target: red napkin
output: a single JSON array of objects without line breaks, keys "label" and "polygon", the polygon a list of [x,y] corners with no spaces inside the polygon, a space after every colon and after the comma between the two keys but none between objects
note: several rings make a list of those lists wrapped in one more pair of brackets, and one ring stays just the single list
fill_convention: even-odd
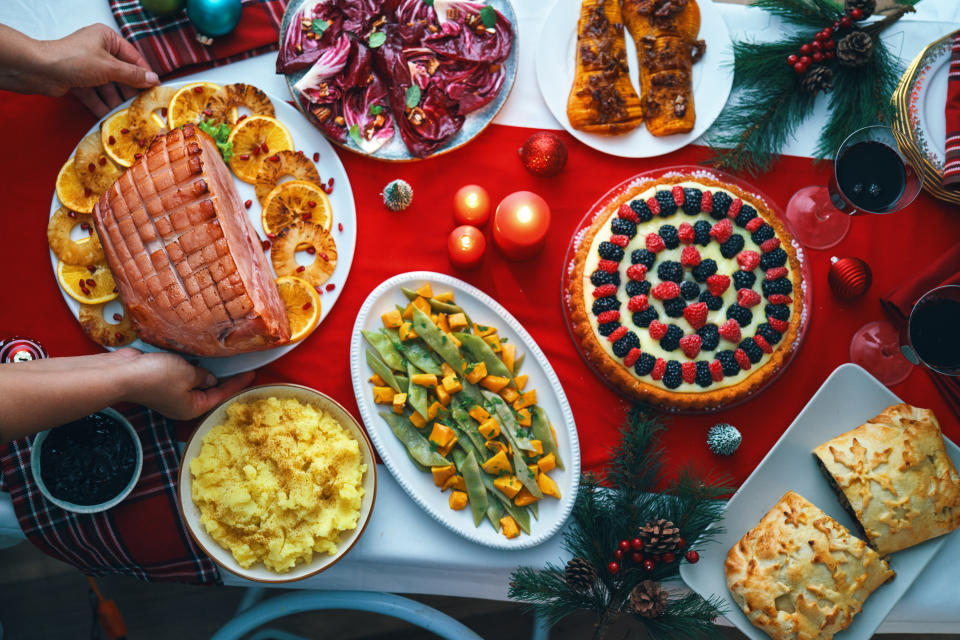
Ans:
[{"label": "red napkin", "polygon": [[185,11],[179,11],[168,17],[158,18],[143,9],[138,0],[110,0],[110,6],[122,35],[136,47],[155,71],[162,77],[177,71],[189,73],[201,66],[218,66],[264,53],[278,48],[278,33],[287,0],[242,0],[243,8],[240,20],[235,30],[228,35],[216,38],[210,46],[201,45],[196,39],[197,32],[188,19]]},{"label": "red napkin", "polygon": [[[916,301],[924,294],[934,288],[945,285],[960,284],[960,245],[956,245],[928,267],[919,271],[879,301],[897,326],[905,324]],[[938,390],[956,415],[960,418],[960,377],[946,376],[924,367]],[[950,91],[957,91],[957,147],[955,152],[960,164],[960,73],[958,73],[958,82],[952,83],[958,85]],[[954,54],[956,55],[958,45],[954,44]],[[960,182],[960,167],[956,178]],[[951,64],[960,64],[959,60]]]},{"label": "red napkin", "polygon": [[960,31],[953,38],[948,79],[947,100],[945,108],[946,132],[945,162],[942,182],[943,188],[960,188]]}]

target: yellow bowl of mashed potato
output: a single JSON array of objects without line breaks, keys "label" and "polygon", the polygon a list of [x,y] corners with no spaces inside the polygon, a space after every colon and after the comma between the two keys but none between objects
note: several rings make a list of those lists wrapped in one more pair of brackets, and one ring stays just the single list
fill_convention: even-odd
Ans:
[{"label": "yellow bowl of mashed potato", "polygon": [[376,466],[371,443],[354,418],[332,398],[310,388],[288,383],[249,388],[220,405],[202,421],[190,438],[180,464],[178,496],[185,523],[196,543],[221,567],[244,578],[262,582],[290,582],[314,575],[333,565],[353,547],[368,522],[376,491]]}]

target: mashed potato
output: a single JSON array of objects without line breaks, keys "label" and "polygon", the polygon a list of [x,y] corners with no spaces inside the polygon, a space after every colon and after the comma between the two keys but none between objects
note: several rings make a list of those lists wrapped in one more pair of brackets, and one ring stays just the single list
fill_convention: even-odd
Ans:
[{"label": "mashed potato", "polygon": [[204,527],[217,543],[230,550],[241,567],[248,568],[260,560],[269,569],[279,573],[288,571],[299,562],[310,563],[314,552],[336,553],[339,534],[357,526],[363,494],[362,479],[366,470],[358,442],[329,414],[291,398],[271,398],[228,406],[226,422],[211,429],[203,439],[200,454],[189,463],[192,476],[192,499],[199,509]]}]

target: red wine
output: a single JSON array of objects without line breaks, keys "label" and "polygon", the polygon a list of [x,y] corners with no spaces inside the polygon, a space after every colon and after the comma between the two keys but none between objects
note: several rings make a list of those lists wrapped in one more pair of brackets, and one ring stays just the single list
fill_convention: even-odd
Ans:
[{"label": "red wine", "polygon": [[911,344],[919,357],[933,368],[946,373],[960,372],[960,301],[935,296],[923,300],[912,312],[909,323],[909,336]]},{"label": "red wine", "polygon": [[889,211],[900,198],[906,186],[906,173],[903,160],[895,150],[886,144],[871,140],[866,140],[849,145],[836,160],[836,181],[842,196],[858,209],[874,213],[883,213]]}]

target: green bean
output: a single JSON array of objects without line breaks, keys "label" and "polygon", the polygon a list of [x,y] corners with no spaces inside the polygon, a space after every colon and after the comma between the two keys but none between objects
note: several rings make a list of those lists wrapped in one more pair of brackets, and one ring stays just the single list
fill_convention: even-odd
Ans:
[{"label": "green bean", "polygon": [[485,391],[483,394],[484,398],[492,405],[502,427],[504,432],[508,434],[516,447],[526,451],[533,452],[536,450],[530,441],[529,437],[521,435],[519,432],[520,427],[516,420],[511,407],[498,395],[491,392]]},{"label": "green bean", "polygon": [[402,393],[408,393],[409,383],[409,379],[407,376],[400,374],[396,374],[395,378]]},{"label": "green bean", "polygon": [[554,454],[556,465],[559,469],[564,470],[564,466],[558,450],[558,446],[545,411],[540,406],[534,406],[532,412],[532,423],[531,427],[535,438],[541,441],[544,455]]},{"label": "green bean", "polygon": [[491,348],[488,343],[476,335],[458,332],[453,334],[462,344],[462,348],[475,358],[485,364],[488,374],[505,377],[511,379],[513,378],[513,374]]},{"label": "green bean", "polygon": [[437,466],[445,466],[450,463],[447,459],[432,449],[429,442],[414,426],[407,417],[388,412],[380,412],[380,416],[386,421],[397,438],[403,443],[411,457],[422,465],[430,467]]},{"label": "green bean", "polygon": [[487,519],[489,520],[495,531],[499,532],[501,527],[499,520],[503,517],[503,507],[498,500],[494,499],[495,500],[488,500],[486,515]]},{"label": "green bean", "polygon": [[522,530],[529,535],[531,530],[529,514],[525,507],[519,507],[497,489],[493,483],[493,479],[487,474],[483,474],[482,480],[488,491],[496,497],[510,516],[512,516]]},{"label": "green bean", "polygon": [[366,361],[370,368],[384,380],[390,387],[399,392],[400,388],[398,383],[393,373],[389,367],[381,361],[377,355],[371,349],[365,349],[365,355]]},{"label": "green bean", "polygon": [[450,364],[459,375],[464,371],[466,364],[454,342],[436,326],[430,318],[418,308],[414,308],[413,315],[413,326],[418,336],[449,364]]},{"label": "green bean", "polygon": [[462,390],[456,395],[465,397],[470,404],[471,405],[483,405],[483,397],[481,393],[481,389],[475,384],[472,383],[464,377],[461,378]]},{"label": "green bean", "polygon": [[458,449],[453,455],[458,469],[463,477],[467,489],[468,501],[471,507],[475,526],[479,526],[485,515],[488,503],[486,489],[482,481],[482,473],[472,450],[465,455]]},{"label": "green bean", "polygon": [[526,354],[524,353],[516,356],[514,366],[514,375],[517,375],[519,372],[521,367],[525,360]]},{"label": "green bean", "polygon": [[404,346],[403,355],[419,369],[426,373],[438,375],[442,375],[442,369],[430,354],[429,350],[417,341],[409,341],[402,346]]},{"label": "green bean", "polygon": [[[456,446],[460,446],[464,453],[474,452],[475,456],[477,452],[473,443],[466,435],[460,427],[454,424],[448,425],[448,427],[453,431],[457,438]],[[456,460],[455,455],[458,449],[454,448],[454,456]]]},{"label": "green bean", "polygon": [[[408,396],[407,400],[412,408],[420,414],[425,419],[428,413],[428,404],[427,389],[421,385],[410,383],[408,386]],[[412,381],[412,376],[418,373],[417,369],[411,363],[407,362],[407,371]]]},{"label": "green bean", "polygon": [[459,427],[467,436],[473,445],[478,451],[478,461],[487,459],[485,443],[484,437],[479,433],[478,428],[473,419],[463,408],[455,403],[451,403],[451,415]]},{"label": "green bean", "polygon": [[[441,301],[433,297],[426,298],[430,306],[432,311],[447,314],[463,313],[469,325],[473,325],[468,314],[458,305]],[[400,289],[411,302],[421,295],[414,290],[403,287]]]},{"label": "green bean", "polygon": [[416,291],[405,287],[401,287],[401,290],[405,297],[412,302],[414,300],[418,297],[422,297]]},{"label": "green bean", "polygon": [[362,331],[362,334],[365,338],[376,350],[387,365],[393,370],[404,371],[403,358],[391,342],[388,337],[381,333],[369,331]]}]

